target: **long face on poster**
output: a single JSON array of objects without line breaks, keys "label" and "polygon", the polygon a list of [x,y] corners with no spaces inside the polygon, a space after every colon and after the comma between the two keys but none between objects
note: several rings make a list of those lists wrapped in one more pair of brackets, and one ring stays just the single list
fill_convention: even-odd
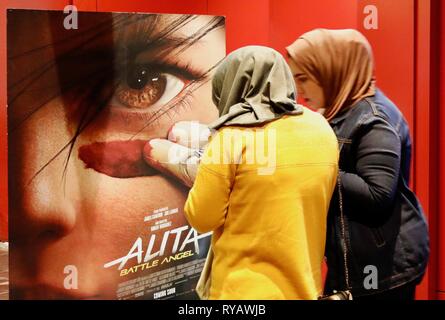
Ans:
[{"label": "long face on poster", "polygon": [[153,138],[165,138],[175,122],[187,120],[209,123],[218,116],[211,98],[211,77],[215,67],[225,55],[224,18],[209,16],[112,13],[78,13],[77,29],[65,27],[65,13],[54,11],[8,10],[8,136],[10,251],[10,298],[15,299],[124,299],[191,298],[207,252],[210,234],[199,234],[188,225],[182,211],[189,188],[155,170],[143,161],[142,149],[147,141]]}]

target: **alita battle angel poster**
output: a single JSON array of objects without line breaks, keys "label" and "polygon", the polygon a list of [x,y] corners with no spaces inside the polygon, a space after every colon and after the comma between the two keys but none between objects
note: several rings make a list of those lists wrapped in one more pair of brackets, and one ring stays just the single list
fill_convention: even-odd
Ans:
[{"label": "alita battle angel poster", "polygon": [[225,57],[225,22],[223,17],[188,15],[79,12],[74,25],[63,11],[10,10],[7,14],[7,50],[9,218],[9,287],[10,299],[196,299],[195,288],[207,254],[211,234],[200,234],[190,227],[183,214],[184,203],[188,193],[188,187],[149,166],[142,157],[142,148],[149,139],[166,137],[170,128],[179,121],[211,122],[219,116],[211,97],[211,79],[215,66]]}]

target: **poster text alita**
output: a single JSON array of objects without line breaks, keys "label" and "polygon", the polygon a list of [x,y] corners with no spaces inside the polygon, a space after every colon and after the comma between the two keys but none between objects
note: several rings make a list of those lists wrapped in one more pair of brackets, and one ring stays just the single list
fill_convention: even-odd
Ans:
[{"label": "poster text alita", "polygon": [[[125,256],[104,264],[104,268],[109,268],[115,265],[119,265],[117,270],[120,270],[120,276],[124,276],[159,266],[168,263],[184,259],[200,253],[199,240],[211,235],[211,233],[200,234],[195,230],[187,225],[170,230],[165,231],[162,237],[157,238],[156,234],[151,234],[148,240],[148,244],[144,247],[144,238],[138,237],[131,248]],[[135,259],[138,264],[128,268],[125,267],[129,261]],[[189,244],[192,244],[192,249],[184,251]],[[159,250],[153,249],[160,243]],[[186,234],[185,238],[181,242],[181,236]],[[173,242],[173,245],[167,246]]]}]

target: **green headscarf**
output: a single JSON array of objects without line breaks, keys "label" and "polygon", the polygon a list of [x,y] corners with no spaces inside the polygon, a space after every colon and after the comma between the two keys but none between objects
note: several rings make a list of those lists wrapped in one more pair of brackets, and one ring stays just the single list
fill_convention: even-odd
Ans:
[{"label": "green headscarf", "polygon": [[219,111],[220,117],[209,126],[213,129],[217,129],[223,126],[236,125],[259,125],[279,118],[288,114],[303,114],[303,108],[295,103],[296,89],[292,74],[286,62],[280,53],[271,48],[259,46],[248,46],[236,50],[228,55],[216,71],[212,83],[213,100]]}]

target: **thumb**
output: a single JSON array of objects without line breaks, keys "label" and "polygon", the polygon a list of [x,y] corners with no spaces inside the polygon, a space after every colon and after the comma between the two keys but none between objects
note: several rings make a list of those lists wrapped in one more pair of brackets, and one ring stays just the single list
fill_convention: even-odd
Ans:
[{"label": "thumb", "polygon": [[174,124],[170,129],[168,135],[168,140],[169,140],[192,149],[199,149],[205,147],[207,144],[211,135],[211,131],[207,125],[200,123],[196,121],[179,121]]},{"label": "thumb", "polygon": [[165,139],[152,139],[146,143],[143,149],[143,157],[148,164],[164,174],[178,179],[187,186],[192,186],[195,178],[199,161],[199,154],[194,150]]}]

